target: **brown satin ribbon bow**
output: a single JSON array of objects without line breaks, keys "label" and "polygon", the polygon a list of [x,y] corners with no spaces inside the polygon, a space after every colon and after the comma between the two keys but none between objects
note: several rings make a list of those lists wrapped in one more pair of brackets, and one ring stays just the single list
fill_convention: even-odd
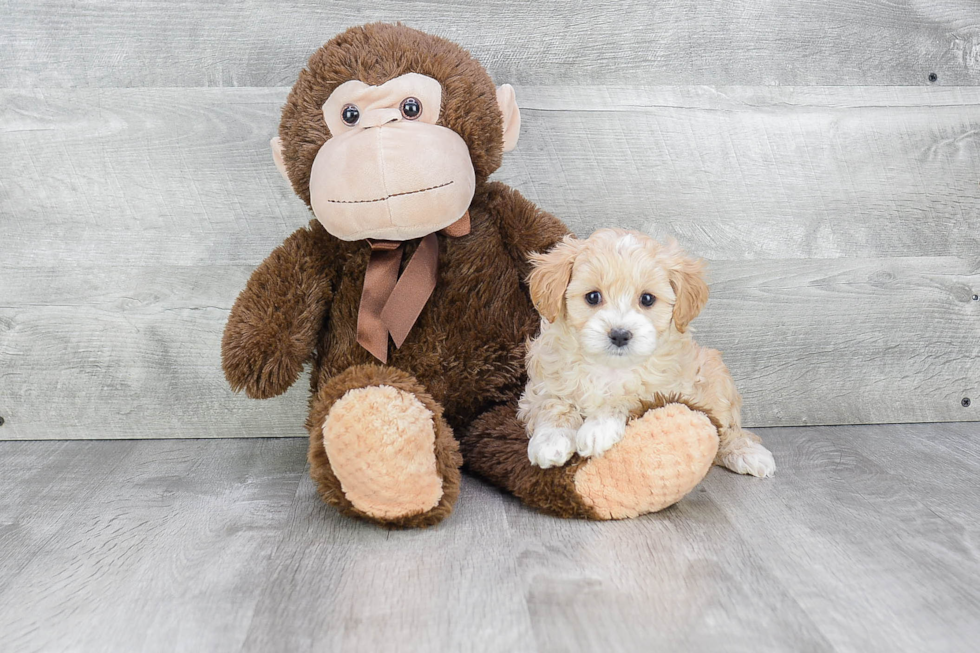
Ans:
[{"label": "brown satin ribbon bow", "polygon": [[[403,254],[404,243],[400,241],[378,240],[368,239],[372,251],[365,275],[357,320],[357,342],[383,363],[387,363],[388,337],[390,333],[397,349],[402,345],[435,288],[438,268],[438,239],[435,232],[424,237],[399,278],[398,273]],[[443,234],[452,237],[461,237],[470,233],[470,214],[466,212],[459,220],[442,230]]]}]

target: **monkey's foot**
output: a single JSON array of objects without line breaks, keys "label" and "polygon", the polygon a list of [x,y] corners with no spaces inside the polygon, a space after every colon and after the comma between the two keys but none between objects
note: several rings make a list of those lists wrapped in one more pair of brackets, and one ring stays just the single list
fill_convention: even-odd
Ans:
[{"label": "monkey's foot", "polygon": [[524,425],[517,420],[515,404],[500,405],[478,417],[460,441],[468,469],[500,487],[513,493],[527,505],[556,516],[602,520],[628,518],[663,509],[677,502],[694,488],[709,471],[718,447],[718,429],[704,412],[664,398],[646,405],[641,416],[629,422],[622,438],[600,457],[584,458],[575,454],[565,465],[545,469],[531,464],[528,458],[528,439]]},{"label": "monkey's foot", "polygon": [[[436,524],[449,514],[458,495],[460,478],[458,446],[441,415],[441,407],[409,376],[393,370],[354,368],[329,383],[319,396],[325,403],[315,407],[310,420],[320,428],[311,427],[310,471],[324,500],[346,512],[389,526],[418,527]],[[357,387],[367,376],[382,383]]]},{"label": "monkey's foot", "polygon": [[589,459],[576,470],[573,483],[578,494],[600,519],[623,519],[661,510],[677,502],[694,488],[709,471],[718,447],[717,430],[706,415],[679,403],[671,403],[648,411],[641,417],[630,422],[621,441],[600,457]]}]

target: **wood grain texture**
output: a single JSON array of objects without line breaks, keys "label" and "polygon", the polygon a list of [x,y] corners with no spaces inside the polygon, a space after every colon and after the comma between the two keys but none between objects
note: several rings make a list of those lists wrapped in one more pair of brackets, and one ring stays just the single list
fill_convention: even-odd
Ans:
[{"label": "wood grain texture", "polygon": [[465,477],[457,511],[445,523],[425,531],[388,531],[342,517],[319,501],[305,472],[305,443],[300,438],[256,441],[0,442],[0,650],[211,651],[595,651],[973,651],[980,634],[980,590],[973,581],[980,573],[980,494],[972,481],[980,469],[980,427],[975,424],[766,429],[761,434],[780,465],[778,474],[765,482],[714,468],[696,491],[670,510],[629,521],[601,523],[559,520],[532,512],[480,482]]},{"label": "wood grain texture", "polygon": [[242,645],[268,564],[304,472],[305,448],[302,439],[221,442],[220,448],[208,441],[84,443],[49,443],[4,443],[1,477],[23,465],[28,477],[13,484],[18,498],[0,502],[0,569],[9,570],[0,586],[0,649],[23,651],[74,650],[132,651],[147,650],[234,650]]},{"label": "wood grain texture", "polygon": [[[980,282],[980,260],[924,258],[713,261],[712,299],[694,325],[699,343],[721,349],[745,399],[744,416],[747,426],[869,422],[977,420],[980,403],[980,303],[971,299]],[[224,437],[302,435],[306,408],[306,379],[301,379],[285,396],[262,403],[231,394],[220,370],[220,335],[232,302],[251,270],[245,266],[148,266],[140,267],[7,269],[0,313],[0,414],[7,420],[0,434],[5,439]],[[960,406],[963,396],[974,399],[970,409]]]},{"label": "wood grain texture", "polygon": [[[534,651],[532,621],[525,599],[527,583],[521,572],[520,534],[511,527],[501,495],[487,486],[466,478],[454,514],[441,526],[425,530],[387,531],[345,518],[319,500],[313,482],[303,480],[268,572],[267,580],[245,639],[244,651],[290,650],[300,651]],[[366,588],[365,582],[375,583],[379,594]]]},{"label": "wood grain texture", "polygon": [[303,436],[309,383],[304,375],[284,396],[261,402],[233,394],[223,376],[220,357],[221,336],[231,304],[252,271],[248,266],[156,266],[110,268],[61,268],[4,270],[5,283],[0,304],[0,414],[6,419],[0,433],[4,439],[125,438],[165,438]]},{"label": "wood grain texture", "polygon": [[[699,254],[718,259],[977,255],[980,241],[980,88],[931,89],[861,88],[590,88],[518,88],[524,114],[522,139],[496,176],[561,217],[580,234],[611,223],[675,236]],[[78,264],[255,264],[310,214],[276,173],[268,148],[287,89],[86,89],[32,92],[0,91],[0,202],[0,240],[8,250],[0,266],[47,266],[53,260]]]},{"label": "wood grain texture", "polygon": [[106,458],[104,452],[97,447],[73,447],[67,443],[51,441],[25,447],[12,446],[3,449],[2,470],[0,477],[0,551],[4,552],[0,561],[0,588],[5,587],[24,570],[79,505],[91,500],[116,467],[126,461],[133,451],[133,443],[122,442],[112,449],[112,458]]},{"label": "wood grain texture", "polygon": [[[978,556],[977,515],[980,499],[975,483],[961,484],[957,479],[976,474],[976,460],[953,454],[944,446],[947,440],[963,442],[962,433],[969,433],[969,449],[975,456],[979,434],[976,425],[922,426],[893,425],[874,427],[840,427],[799,430],[775,430],[765,433],[767,443],[781,442],[774,452],[780,462],[779,483],[765,486],[760,494],[731,475],[715,475],[716,484],[705,484],[709,495],[754,553],[769,562],[775,581],[787,589],[799,607],[809,614],[821,614],[821,630],[836,651],[891,650],[966,650],[980,628],[980,598],[975,581]],[[966,514],[950,510],[951,494],[954,500]],[[853,628],[856,618],[863,625],[858,631]]]},{"label": "wood grain texture", "polygon": [[[746,398],[746,422],[755,425],[980,419],[978,397],[978,252],[980,248],[980,89],[799,88],[523,88],[525,136],[497,175],[584,233],[611,223],[678,237],[691,252],[713,259],[714,298],[697,324],[702,343],[722,349]],[[252,268],[310,215],[279,179],[266,151],[285,89],[83,89],[0,93],[0,190],[0,413],[7,421],[0,438],[234,437],[302,434],[306,381],[278,400],[257,403],[231,395],[220,373],[219,342],[226,313]],[[966,395],[974,398],[973,409],[958,404]]]},{"label": "wood grain texture", "polygon": [[66,3],[55,0],[5,0],[0,8],[0,87],[273,86],[289,84],[315,48],[346,27],[376,20],[397,21],[455,40],[471,50],[500,82],[528,84],[716,84],[753,85],[926,84],[929,73],[937,72],[941,84],[980,84],[980,15],[974,0],[875,0],[802,3],[795,0],[732,0],[728,2],[696,3],[685,0],[531,3],[506,0],[451,2],[440,0],[387,0],[381,4],[297,0],[285,6],[254,0],[213,2],[144,0]]},{"label": "wood grain texture", "polygon": [[980,242],[980,89],[820,88],[577,88],[527,89],[527,117],[518,156],[508,158],[498,176],[566,220],[580,234],[611,223],[675,237],[701,255],[720,259],[978,255]]},{"label": "wood grain texture", "polygon": [[[980,394],[980,302],[971,299],[980,284],[980,259],[920,258],[876,260],[830,259],[767,261],[714,262],[712,297],[701,317],[693,323],[698,342],[721,350],[746,403],[742,412],[748,425],[837,424],[979,420],[976,399]],[[960,404],[965,396],[973,399],[969,409]]]},{"label": "wood grain texture", "polygon": [[277,132],[279,107],[285,98],[285,89],[212,89],[88,90],[70,91],[0,92],[0,148],[5,154],[0,165],[0,235],[17,258],[3,261],[11,266],[49,265],[52,260],[75,265],[186,265],[256,263],[267,254],[271,245],[307,222],[309,213],[272,166],[268,139]]}]

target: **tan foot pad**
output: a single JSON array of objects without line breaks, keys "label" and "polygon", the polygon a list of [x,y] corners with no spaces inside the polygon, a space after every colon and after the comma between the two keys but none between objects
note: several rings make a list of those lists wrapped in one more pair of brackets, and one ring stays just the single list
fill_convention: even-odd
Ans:
[{"label": "tan foot pad", "polygon": [[377,519],[395,519],[425,512],[435,507],[443,495],[442,479],[437,471],[434,446],[435,438],[433,415],[413,394],[383,385],[350,390],[332,407],[323,425],[324,447],[334,473],[340,482],[344,494],[357,510]]},{"label": "tan foot pad", "polygon": [[648,412],[628,425],[622,440],[602,456],[590,459],[575,473],[575,487],[580,496],[602,519],[629,518],[663,509],[677,502],[697,485],[709,471],[718,447],[717,431],[706,415],[679,404],[669,404]]}]

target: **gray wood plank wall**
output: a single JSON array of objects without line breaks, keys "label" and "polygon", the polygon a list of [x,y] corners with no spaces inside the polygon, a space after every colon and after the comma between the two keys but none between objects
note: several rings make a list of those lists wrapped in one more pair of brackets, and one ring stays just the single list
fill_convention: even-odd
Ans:
[{"label": "gray wood plank wall", "polygon": [[465,44],[499,80],[528,85],[583,84],[758,85],[921,84],[932,71],[946,84],[980,83],[980,17],[975,0],[733,0],[700,3],[695,0],[571,0],[558,3],[515,0],[384,0],[372,2],[229,0],[115,0],[111,2],[68,3],[61,0],[5,0],[0,4],[7,19],[0,23],[0,87],[97,87],[290,86],[310,53],[328,37],[349,26],[379,20],[398,21]]},{"label": "gray wood plank wall", "polygon": [[278,176],[266,149],[289,85],[316,46],[346,26],[377,19],[396,20],[460,41],[482,59],[498,83],[515,82],[524,118],[521,142],[496,176],[568,222],[580,234],[614,223],[677,239],[710,262],[714,294],[697,326],[699,341],[722,349],[745,397],[745,418],[750,425],[980,420],[980,268],[980,3],[970,0],[696,3],[691,0],[591,3],[470,2],[290,3],[121,2],[93,5],[0,0],[0,417],[0,439],[279,436],[303,434],[305,383],[278,399],[259,403],[231,394],[221,377],[218,342],[229,307],[254,266],[309,215]]}]

